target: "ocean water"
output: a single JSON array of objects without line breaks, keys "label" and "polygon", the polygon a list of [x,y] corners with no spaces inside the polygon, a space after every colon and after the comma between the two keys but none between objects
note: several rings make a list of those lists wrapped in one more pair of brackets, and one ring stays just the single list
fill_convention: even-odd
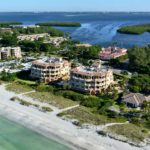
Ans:
[{"label": "ocean water", "polygon": [[52,13],[45,12],[41,13],[35,12],[37,13],[31,12],[20,12],[18,13],[0,13],[0,21],[20,21],[27,25],[36,24],[34,23],[40,22],[61,21],[75,21],[79,22],[83,25],[82,26],[78,28],[67,28],[69,27],[59,28],[65,31],[70,33],[73,39],[88,43],[95,44],[99,44],[103,46],[107,46],[113,44],[114,42],[118,44],[120,46],[128,47],[132,47],[134,45],[142,46],[150,43],[150,33],[145,33],[141,35],[133,35],[121,34],[117,33],[117,29],[121,27],[121,26],[139,24],[150,23],[150,13],[106,13],[98,12],[92,13],[88,12],[84,13],[80,12],[81,13],[69,12],[71,13],[66,12],[58,13]]},{"label": "ocean water", "polygon": [[21,126],[15,123],[1,117],[0,118],[0,150],[72,150],[67,147],[52,140],[46,138],[36,133]]}]

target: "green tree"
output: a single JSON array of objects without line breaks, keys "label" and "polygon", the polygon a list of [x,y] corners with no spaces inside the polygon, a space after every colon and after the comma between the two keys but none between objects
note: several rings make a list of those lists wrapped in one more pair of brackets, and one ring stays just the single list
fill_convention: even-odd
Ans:
[{"label": "green tree", "polygon": [[7,35],[3,36],[1,41],[0,42],[1,45],[4,46],[16,46],[17,45],[17,41],[18,41],[16,36],[14,35]]},{"label": "green tree", "polygon": [[132,69],[136,71],[137,72],[150,74],[150,45],[149,45],[145,47],[140,48],[142,47],[138,47],[136,46],[128,50],[129,60],[131,70]]}]

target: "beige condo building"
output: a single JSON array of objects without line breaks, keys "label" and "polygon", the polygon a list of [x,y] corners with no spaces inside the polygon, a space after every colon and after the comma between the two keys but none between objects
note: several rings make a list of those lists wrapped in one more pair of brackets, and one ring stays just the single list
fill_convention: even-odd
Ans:
[{"label": "beige condo building", "polygon": [[82,92],[84,92],[89,93],[94,95],[100,93],[104,90],[106,90],[112,83],[113,85],[113,72],[110,70],[106,69],[102,69],[99,67],[92,66],[90,67],[81,66],[71,70],[70,78],[70,82],[72,89]]},{"label": "beige condo building", "polygon": [[61,58],[53,58],[55,57],[44,60],[37,60],[32,62],[31,72],[31,76],[32,78],[39,79],[45,82],[52,82],[60,80],[65,80],[69,78],[70,72],[70,66],[71,66],[69,62],[65,60],[64,60]]},{"label": "beige condo building", "polygon": [[21,49],[20,47],[1,47],[0,50],[0,59],[5,60],[9,58],[10,57],[15,58],[19,58],[17,59],[22,58]]}]

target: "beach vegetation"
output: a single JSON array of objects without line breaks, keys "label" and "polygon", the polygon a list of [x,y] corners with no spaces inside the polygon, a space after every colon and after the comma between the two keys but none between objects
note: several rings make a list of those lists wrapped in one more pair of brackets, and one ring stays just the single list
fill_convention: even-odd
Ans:
[{"label": "beach vegetation", "polygon": [[93,109],[82,106],[76,108],[74,108],[70,110],[63,112],[57,115],[60,117],[65,117],[71,119],[73,119],[74,121],[74,119],[79,121],[79,123],[83,125],[83,124],[87,124],[102,125],[109,123],[116,122],[123,122],[126,120],[123,118],[118,118],[120,117],[113,119],[115,118],[110,118],[104,115],[101,115],[97,113],[95,113]]},{"label": "beach vegetation", "polygon": [[[10,100],[14,102],[18,102],[22,105],[27,106],[33,106],[39,109],[40,109],[40,105],[38,104],[32,103],[28,101],[21,99],[18,97],[12,97]],[[41,109],[46,111],[47,110],[48,111],[52,111],[52,109],[48,107],[42,107]]]},{"label": "beach vegetation", "polygon": [[41,109],[43,112],[51,112],[52,110],[50,107],[42,106]]},{"label": "beach vegetation", "polygon": [[37,100],[38,101],[42,102],[47,103],[56,107],[60,108],[64,108],[74,106],[78,104],[78,102],[75,102],[70,99],[65,98],[61,96],[53,94],[52,92],[32,92],[34,93],[30,93],[25,96],[27,96]]},{"label": "beach vegetation", "polygon": [[18,81],[14,81],[16,82],[13,82],[7,85],[6,88],[9,92],[10,91],[17,93],[17,94],[24,93],[28,92],[33,91],[33,87],[28,85],[27,83]]},{"label": "beach vegetation", "polygon": [[24,100],[19,100],[19,103],[22,105],[27,106],[31,106],[33,104],[29,102]]},{"label": "beach vegetation", "polygon": [[146,138],[149,138],[149,131],[147,129],[137,126],[133,124],[124,124],[120,125],[113,125],[106,128],[105,130],[108,135],[111,134],[115,135],[122,136],[130,140],[130,141],[138,144],[145,141]]}]

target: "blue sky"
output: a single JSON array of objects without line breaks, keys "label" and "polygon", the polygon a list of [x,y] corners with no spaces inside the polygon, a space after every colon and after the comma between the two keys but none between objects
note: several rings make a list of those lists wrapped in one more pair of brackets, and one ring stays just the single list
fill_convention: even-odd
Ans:
[{"label": "blue sky", "polygon": [[149,11],[150,13],[150,0],[0,0],[0,11]]}]

